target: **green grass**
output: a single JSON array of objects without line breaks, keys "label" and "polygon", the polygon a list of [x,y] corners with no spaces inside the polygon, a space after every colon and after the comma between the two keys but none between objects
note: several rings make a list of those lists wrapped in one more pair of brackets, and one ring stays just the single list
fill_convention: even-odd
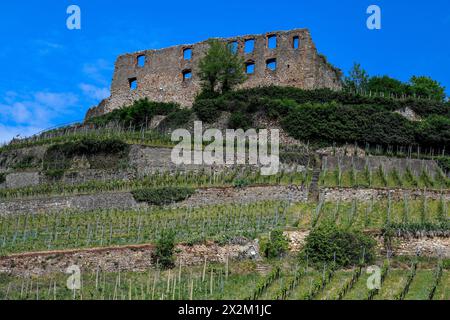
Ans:
[{"label": "green grass", "polygon": [[444,300],[449,301],[450,299],[450,271],[446,270],[443,273],[443,275],[439,285],[437,288],[436,293],[434,297],[434,300]]},{"label": "green grass", "polygon": [[427,300],[430,291],[430,287],[434,279],[434,275],[433,270],[418,270],[418,271],[411,285],[408,293],[405,297],[405,300]]},{"label": "green grass", "polygon": [[[97,271],[82,272],[82,290],[74,292],[66,288],[68,275],[61,273],[55,273],[37,276],[13,276],[5,274],[0,274],[0,299],[29,300],[67,300],[78,299],[89,300],[93,299],[100,300],[177,300],[182,299],[205,300],[240,300],[251,296],[258,283],[265,277],[256,271],[256,263],[251,261],[231,261],[227,268],[225,264],[211,263],[204,265],[176,267],[171,270],[162,271],[155,268],[150,268],[146,271],[136,272],[104,272],[100,267]],[[409,269],[391,269],[378,295],[374,296],[376,300],[392,300],[402,288],[409,273]],[[423,269],[418,271],[407,296],[406,300],[427,300],[432,271]],[[272,283],[259,300],[272,300],[280,289],[292,279],[296,259],[288,258],[283,260],[283,264],[281,277]],[[337,292],[351,276],[352,270],[337,270],[333,280],[314,298],[319,300],[334,299]],[[310,268],[305,276],[301,278],[298,284],[289,296],[288,300],[302,300],[311,288],[311,284],[322,277],[322,272]],[[364,300],[367,296],[367,275],[364,271],[360,279],[344,298],[344,300]],[[450,272],[446,270],[435,296],[435,300],[448,300],[450,296]],[[269,261],[270,266],[278,261]]]},{"label": "green grass", "polygon": [[319,181],[321,186],[326,187],[365,188],[384,188],[425,189],[423,188],[438,190],[450,187],[450,179],[449,179],[437,173],[434,177],[424,172],[418,175],[414,175],[411,171],[407,170],[402,174],[394,170],[387,172],[382,171],[380,168],[373,168],[369,171],[359,170],[361,171],[346,170],[339,173],[339,169],[337,168],[334,170],[329,170],[323,172]]},{"label": "green grass", "polygon": [[231,187],[235,185],[236,181],[244,181],[247,186],[258,185],[309,185],[311,178],[311,171],[302,173],[298,172],[292,173],[288,173],[283,171],[276,175],[270,176],[263,176],[258,173],[253,171],[236,169],[227,169],[213,176],[208,171],[192,172],[183,172],[181,171],[172,173],[164,172],[157,172],[144,177],[132,180],[110,180],[108,181],[96,180],[78,184],[68,184],[59,182],[15,189],[0,189],[0,199],[10,199],[37,198],[53,196],[88,194],[92,194],[102,192],[127,192],[138,189],[147,188],[173,186],[198,188],[203,187]]},{"label": "green grass", "polygon": [[345,270],[343,271],[337,271],[331,281],[325,288],[316,298],[316,300],[330,300],[335,299],[340,288],[344,286],[346,282],[350,279],[352,275],[352,271],[349,271]]},{"label": "green grass", "polygon": [[367,281],[369,277],[369,275],[363,269],[363,272],[360,278],[356,284],[354,286],[352,290],[351,289],[344,298],[344,300],[365,300],[369,291],[367,287]]},{"label": "green grass", "polygon": [[[67,210],[59,212],[27,214],[0,217],[0,253],[4,255],[14,253],[34,251],[97,247],[149,243],[155,242],[162,229],[176,230],[176,240],[181,242],[196,243],[209,239],[223,243],[236,236],[256,237],[277,227],[295,227],[301,230],[307,230],[311,228],[313,220],[317,220],[316,226],[331,221],[346,228],[367,229],[382,229],[388,219],[392,222],[402,223],[404,202],[390,202],[390,209],[388,200],[380,200],[372,203],[352,202],[339,204],[328,202],[322,204],[318,219],[314,218],[317,214],[317,205],[313,203],[299,203],[289,205],[282,201],[260,202],[244,205],[219,205],[196,208],[151,208],[136,210],[100,210],[85,212]],[[422,200],[409,201],[408,222],[420,224],[422,220]],[[439,200],[427,200],[427,223],[439,223],[438,211]]]},{"label": "green grass", "polygon": [[166,208],[151,208],[137,211],[131,210],[102,210],[87,212],[77,212],[69,211],[47,214],[33,214],[12,216],[0,218],[0,250],[3,255],[20,252],[77,248],[101,247],[115,245],[123,245],[147,243],[153,243],[163,230],[174,230],[176,234],[176,241],[188,243],[202,242],[208,239],[219,241],[227,241],[234,237],[241,236],[254,238],[261,233],[286,225],[287,208],[285,203],[279,202],[260,202],[247,205],[220,205],[207,207],[186,209]]},{"label": "green grass", "polygon": [[397,293],[401,292],[405,285],[408,274],[408,270],[390,270],[383,284],[382,285],[378,295],[375,296],[374,300],[394,300]]},{"label": "green grass", "polygon": [[310,269],[309,269],[307,273],[304,277],[300,279],[300,281],[297,287],[291,294],[288,298],[290,300],[303,300],[306,294],[308,294],[311,290],[314,282],[322,277],[322,272]]}]

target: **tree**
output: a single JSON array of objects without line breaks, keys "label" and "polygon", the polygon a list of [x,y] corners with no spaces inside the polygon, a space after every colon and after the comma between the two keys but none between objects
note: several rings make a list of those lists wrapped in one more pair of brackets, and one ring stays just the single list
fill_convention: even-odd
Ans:
[{"label": "tree", "polygon": [[419,97],[432,99],[440,101],[444,101],[446,97],[445,91],[445,87],[444,87],[438,82],[426,76],[413,76],[410,80],[411,89],[412,93]]},{"label": "tree", "polygon": [[236,53],[234,53],[231,46],[216,39],[214,39],[209,41],[209,48],[207,54],[199,61],[199,76],[202,81],[202,90],[211,93],[223,93],[229,91],[234,87],[244,82],[246,78],[244,71],[245,67],[243,58]]},{"label": "tree", "polygon": [[155,251],[152,256],[154,262],[159,264],[162,269],[169,269],[175,267],[175,259],[174,255],[175,247],[175,233],[171,230],[162,230],[161,234],[156,244]]},{"label": "tree", "polygon": [[376,255],[375,252],[376,241],[370,236],[366,235],[359,231],[350,230],[337,226],[333,223],[325,223],[312,230],[306,239],[304,247],[300,255],[301,258],[306,259],[313,264],[320,265],[324,263],[330,263],[334,262],[338,267],[347,267],[357,265],[363,262],[368,264],[374,260]]},{"label": "tree", "polygon": [[270,234],[269,239],[264,239],[261,242],[260,249],[265,257],[270,259],[279,257],[289,250],[289,241],[284,235],[282,230],[273,230]]},{"label": "tree", "polygon": [[397,96],[408,95],[410,94],[410,89],[409,85],[402,82],[398,80],[385,75],[386,76],[381,76],[371,77],[368,82],[367,86],[367,90],[373,92],[387,94],[385,95],[393,94]]},{"label": "tree", "polygon": [[344,80],[344,89],[347,91],[351,91],[355,92],[362,91],[367,91],[367,85],[369,80],[369,76],[367,72],[363,69],[362,69],[360,64],[355,62],[349,74]]}]

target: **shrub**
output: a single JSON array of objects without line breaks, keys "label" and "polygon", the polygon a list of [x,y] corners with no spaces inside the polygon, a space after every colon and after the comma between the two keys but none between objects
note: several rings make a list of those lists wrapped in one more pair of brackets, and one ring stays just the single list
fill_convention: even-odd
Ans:
[{"label": "shrub", "polygon": [[375,93],[383,93],[386,95],[393,94],[399,97],[403,96],[407,96],[411,94],[411,89],[408,84],[406,84],[396,79],[392,78],[388,76],[384,76],[380,77],[376,76],[377,77],[371,77],[368,82],[367,87],[367,91]]},{"label": "shrub", "polygon": [[132,105],[118,109],[116,109],[111,112],[104,115],[87,120],[87,123],[90,123],[102,126],[112,122],[117,122],[127,127],[131,126],[139,129],[143,126],[145,127],[148,121],[149,121],[156,115],[167,115],[180,109],[179,105],[175,103],[165,103],[149,101],[147,98],[135,101]]},{"label": "shrub", "polygon": [[175,247],[175,232],[172,230],[163,230],[161,233],[159,238],[156,244],[155,250],[152,256],[154,263],[161,267],[163,269],[169,269],[175,267],[175,259],[174,255]]},{"label": "shrub", "polygon": [[440,166],[444,171],[445,172],[450,172],[450,157],[446,156],[442,156],[435,159],[437,160],[437,161]]},{"label": "shrub", "polygon": [[262,253],[265,257],[270,259],[279,257],[287,251],[289,247],[289,242],[284,235],[282,230],[275,230],[270,233],[269,238],[261,241],[260,249]]},{"label": "shrub", "polygon": [[220,101],[215,99],[207,99],[203,100],[199,100],[194,102],[193,109],[194,111],[197,115],[200,120],[204,122],[211,123],[218,119],[219,118],[221,113],[221,110],[219,106]]},{"label": "shrub", "polygon": [[169,128],[173,129],[174,128],[179,128],[187,124],[192,115],[193,111],[189,109],[180,109],[169,114],[159,125],[160,128],[165,128],[163,129]]},{"label": "shrub", "polygon": [[238,180],[234,180],[233,183],[234,188],[244,188],[250,185],[250,181],[246,179],[236,179]]},{"label": "shrub", "polygon": [[114,155],[118,157],[122,157],[126,155],[130,147],[123,141],[116,139],[105,139],[105,140],[86,138],[76,141],[71,141],[66,143],[53,145],[48,148],[44,156],[44,170],[61,170],[68,169],[71,159],[76,156],[93,156],[101,154],[109,156]]},{"label": "shrub", "polygon": [[428,117],[418,125],[417,132],[417,139],[421,144],[429,146],[433,146],[442,148],[446,146],[450,145],[450,118],[442,116],[433,115]]},{"label": "shrub", "polygon": [[264,101],[261,99],[278,100],[290,100],[294,101],[298,104],[313,103],[328,103],[334,101],[343,105],[369,105],[376,106],[379,110],[394,111],[407,107],[412,108],[419,116],[427,116],[433,114],[450,116],[450,102],[444,103],[436,100],[418,99],[412,97],[400,100],[387,97],[376,97],[372,96],[355,94],[343,91],[335,91],[328,89],[321,89],[307,90],[291,87],[268,86],[264,87],[259,87],[234,91],[221,96],[222,99],[230,100],[251,101],[257,99]]},{"label": "shrub", "polygon": [[44,175],[48,178],[52,179],[53,180],[60,180],[64,176],[65,170],[63,169],[50,169],[44,171]]},{"label": "shrub", "polygon": [[194,194],[195,190],[191,188],[177,187],[165,187],[163,188],[155,188],[141,189],[133,191],[132,192],[134,199],[139,202],[146,202],[152,205],[165,205],[173,203],[182,201],[188,198]]},{"label": "shrub", "polygon": [[445,87],[444,87],[437,81],[425,76],[414,76],[410,78],[411,87],[411,91],[416,95],[424,98],[437,100],[438,101],[444,101],[446,97],[445,91]]},{"label": "shrub", "polygon": [[244,113],[240,112],[235,112],[237,113],[232,113],[229,119],[228,126],[229,129],[242,129],[245,131],[250,128],[251,128],[252,124],[252,122],[248,115]]},{"label": "shrub", "polygon": [[24,169],[32,168],[36,166],[37,165],[35,159],[35,157],[31,155],[27,155],[21,159],[16,163],[12,166],[12,168],[17,170]]},{"label": "shrub", "polygon": [[337,266],[346,267],[359,264],[362,260],[364,254],[364,263],[371,263],[375,257],[375,252],[374,248],[376,243],[374,239],[357,231],[346,230],[339,228],[335,225],[330,223],[322,225],[312,231],[306,240],[305,246],[301,254],[302,257],[307,259],[314,264],[319,264],[335,262]]},{"label": "shrub", "polygon": [[385,145],[389,144],[400,145],[408,145],[414,143],[414,128],[412,123],[398,114],[387,111],[384,111],[372,106],[342,106],[334,104],[312,104],[308,103],[295,108],[291,113],[282,120],[282,127],[293,137],[305,141],[321,141],[342,143],[351,142],[369,143]]},{"label": "shrub", "polygon": [[6,182],[6,173],[0,173],[0,184],[2,184]]}]

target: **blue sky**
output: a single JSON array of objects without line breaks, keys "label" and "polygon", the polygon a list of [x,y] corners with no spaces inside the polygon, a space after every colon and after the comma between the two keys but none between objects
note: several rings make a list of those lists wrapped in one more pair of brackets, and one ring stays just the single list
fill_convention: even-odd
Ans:
[{"label": "blue sky", "polygon": [[[6,141],[19,134],[26,136],[56,125],[82,120],[87,109],[108,95],[116,56],[122,53],[200,41],[212,37],[223,37],[304,27],[309,28],[319,51],[327,56],[330,62],[347,72],[356,60],[372,75],[390,75],[406,82],[412,75],[429,75],[447,87],[447,93],[450,94],[450,0],[423,1],[419,0],[382,0],[266,1],[246,0],[209,1],[89,0],[29,0],[25,1],[2,1],[0,8],[0,37],[2,45],[0,51],[0,141]],[[366,8],[372,4],[380,5],[382,12],[382,29],[374,31],[366,29]],[[82,30],[69,31],[66,27],[66,8],[72,4],[80,5],[82,17]]]}]

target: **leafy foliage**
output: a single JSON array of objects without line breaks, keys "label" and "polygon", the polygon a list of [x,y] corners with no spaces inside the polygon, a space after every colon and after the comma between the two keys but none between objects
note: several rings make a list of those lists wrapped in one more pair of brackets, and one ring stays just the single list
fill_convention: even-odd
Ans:
[{"label": "leafy foliage", "polygon": [[221,113],[220,106],[220,101],[219,101],[215,99],[201,99],[194,102],[193,109],[197,115],[200,120],[207,123],[211,123],[215,121],[219,117]]},{"label": "leafy foliage", "polygon": [[250,128],[252,124],[252,122],[248,115],[244,113],[240,112],[236,112],[236,113],[231,114],[228,124],[228,128],[233,129],[243,129],[244,131]]},{"label": "leafy foliage", "polygon": [[423,76],[413,76],[410,80],[412,93],[420,97],[432,99],[439,101],[444,101],[445,97],[446,97],[445,92],[445,87],[441,86],[440,83],[434,80],[429,77]]},{"label": "leafy foliage", "polygon": [[5,183],[6,181],[6,173],[0,173],[0,184]]},{"label": "leafy foliage", "polygon": [[153,254],[153,261],[164,269],[172,269],[175,265],[175,259],[174,255],[175,247],[175,232],[168,230],[163,230],[156,244],[155,252]]},{"label": "leafy foliage", "polygon": [[87,123],[89,123],[102,126],[112,122],[117,122],[126,127],[132,126],[137,128],[144,127],[155,115],[169,115],[179,110],[180,106],[175,103],[165,103],[149,101],[147,98],[135,101],[132,105],[118,109],[116,109],[111,112],[104,115],[87,120]]},{"label": "leafy foliage", "polygon": [[344,82],[344,89],[348,91],[357,92],[366,91],[368,87],[369,77],[368,73],[362,68],[360,64],[356,63],[355,62],[347,77],[345,77]]},{"label": "leafy foliage", "polygon": [[182,201],[194,194],[195,190],[191,188],[181,187],[165,187],[163,188],[153,188],[141,189],[133,191],[132,193],[136,201],[142,202],[146,202],[153,205],[164,205]]},{"label": "leafy foliage", "polygon": [[208,92],[227,92],[237,85],[242,83],[245,79],[244,66],[244,59],[236,53],[233,52],[231,47],[225,43],[215,39],[209,41],[209,48],[207,54],[199,61],[199,75],[202,82],[202,90]]},{"label": "leafy foliage", "polygon": [[289,241],[284,235],[282,230],[275,230],[270,233],[269,238],[261,241],[260,249],[265,257],[270,259],[279,257],[287,251],[289,247]]},{"label": "leafy foliage", "polygon": [[442,156],[441,157],[437,157],[437,159],[436,159],[443,170],[447,172],[450,171],[450,157]]},{"label": "leafy foliage", "polygon": [[417,139],[421,144],[431,146],[450,146],[450,118],[436,115],[430,116],[420,123],[417,129]]},{"label": "leafy foliage", "polygon": [[56,169],[61,170],[68,169],[71,159],[76,156],[88,156],[86,157],[102,154],[100,155],[110,156],[114,155],[118,157],[121,157],[127,154],[129,147],[125,142],[117,139],[105,139],[83,138],[84,139],[58,144],[54,144],[48,148],[44,156],[44,170],[54,170]]},{"label": "leafy foliage", "polygon": [[414,126],[408,120],[397,114],[383,110],[373,106],[361,105],[363,106],[343,106],[335,103],[321,104],[313,104],[309,103],[296,107],[282,122],[283,127],[292,137],[305,141],[309,140],[314,141],[336,142],[340,143],[353,142],[384,144],[408,145],[414,143]]},{"label": "leafy foliage", "polygon": [[[335,262],[337,266],[346,267],[353,265],[358,265],[363,260],[367,263],[372,262],[375,256],[374,248],[376,243],[374,239],[357,231],[351,231],[342,229],[333,224],[327,223],[321,225],[312,231],[306,240],[305,246],[301,254],[303,258],[307,257],[312,263],[319,264]],[[364,260],[362,258],[364,253]]]},{"label": "leafy foliage", "polygon": [[191,109],[180,109],[169,113],[165,119],[163,119],[159,125],[160,128],[169,129],[174,129],[179,128],[186,124],[192,116],[193,112]]},{"label": "leafy foliage", "polygon": [[410,97],[403,99],[397,99],[390,97],[385,97],[365,95],[344,91],[335,91],[328,89],[305,90],[291,87],[268,86],[238,90],[224,94],[217,98],[221,101],[226,101],[228,106],[239,103],[247,105],[261,106],[260,110],[269,103],[284,101],[295,102],[296,104],[338,102],[337,104],[354,106],[363,105],[370,105],[386,111],[395,111],[406,107],[410,108],[419,115],[425,117],[433,114],[450,116],[450,103],[444,103],[440,101]]},{"label": "leafy foliage", "polygon": [[402,82],[398,80],[385,75],[386,76],[379,76],[371,77],[368,82],[367,87],[367,91],[375,93],[382,93],[388,96],[392,94],[399,97],[403,96],[407,96],[411,94],[411,91],[409,85]]}]

